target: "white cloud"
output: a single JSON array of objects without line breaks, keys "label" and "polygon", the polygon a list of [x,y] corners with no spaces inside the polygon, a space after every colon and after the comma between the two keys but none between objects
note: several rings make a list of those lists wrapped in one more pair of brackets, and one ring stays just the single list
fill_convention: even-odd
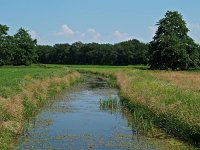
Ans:
[{"label": "white cloud", "polygon": [[189,34],[196,42],[200,43],[200,24],[198,23],[190,23],[189,22],[188,27],[190,31]]},{"label": "white cloud", "polygon": [[133,38],[133,36],[131,36],[127,33],[125,32],[121,32],[117,30],[116,31],[115,30],[113,34],[114,38],[115,38],[119,41],[124,41],[129,40]]},{"label": "white cloud", "polygon": [[88,42],[86,41],[95,42],[100,42],[101,36],[102,35],[93,28],[88,28],[87,31],[83,32],[76,31],[71,28],[66,24],[63,24],[60,31],[55,33],[54,36],[61,37],[59,38],[64,37],[69,41],[75,42],[76,41],[80,41],[85,42],[83,41]]},{"label": "white cloud", "polygon": [[85,36],[83,34],[77,31],[73,31],[68,25],[64,24],[61,26],[61,31],[56,33],[56,35],[67,36],[67,37],[78,36]]},{"label": "white cloud", "polygon": [[32,39],[38,39],[39,38],[36,31],[31,31],[27,32],[29,33]]},{"label": "white cloud", "polygon": [[90,35],[91,35],[93,40],[95,40],[95,41],[100,39],[101,38],[101,34],[94,29],[92,28],[90,28],[87,30]]},{"label": "white cloud", "polygon": [[[54,38],[54,40],[59,41],[66,42],[64,41],[71,43],[78,41],[86,42],[86,43],[90,42],[107,43],[116,43],[118,42],[130,40],[134,38],[133,36],[125,32],[120,32],[122,31],[117,30],[112,33],[105,35],[105,34],[103,35],[94,28],[89,28],[84,32],[80,32],[76,30],[73,29],[66,24],[63,24],[61,27],[60,31],[53,34],[52,39]],[[138,40],[143,41],[145,41],[141,38],[137,38]]]},{"label": "white cloud", "polygon": [[77,33],[73,31],[68,25],[64,24],[62,26],[62,32],[59,33],[66,35],[71,35],[69,36],[74,35]]}]

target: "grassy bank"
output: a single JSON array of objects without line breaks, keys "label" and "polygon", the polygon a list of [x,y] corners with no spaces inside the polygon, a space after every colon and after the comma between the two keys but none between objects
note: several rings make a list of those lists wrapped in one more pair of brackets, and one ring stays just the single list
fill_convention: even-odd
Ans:
[{"label": "grassy bank", "polygon": [[71,71],[66,67],[62,66],[58,67],[52,66],[34,66],[30,67],[4,67],[0,68],[0,79],[1,83],[0,92],[0,149],[12,149],[14,146],[14,142],[17,136],[21,133],[23,123],[30,117],[34,115],[50,98],[51,96],[65,88],[69,87],[73,83],[80,77],[79,73],[75,71]]},{"label": "grassy bank", "polygon": [[[126,99],[129,105],[133,110],[137,111],[139,110],[144,119],[150,120],[153,124],[160,128],[164,130],[168,133],[188,142],[199,146],[200,142],[200,94],[198,89],[196,88],[198,83],[196,80],[199,80],[198,73],[196,72],[169,72],[157,71],[133,70],[129,70],[125,72],[119,72],[115,74],[117,79],[117,83],[121,91],[122,97]],[[194,79],[194,76],[198,77]]]},{"label": "grassy bank", "polygon": [[[89,72],[98,73],[102,75],[113,75],[116,79],[117,84],[120,89],[121,96],[125,100],[129,107],[133,112],[133,124],[138,128],[142,130],[148,130],[152,128],[157,128],[156,130],[162,129],[162,133],[161,136],[163,136],[163,130],[167,133],[176,137],[177,138],[198,146],[200,141],[200,95],[199,91],[200,79],[200,72],[191,72],[159,71],[152,71],[147,69],[147,67],[143,66],[111,67],[113,66],[87,66],[82,68],[78,66],[72,66],[73,68],[84,71]],[[155,137],[160,135],[158,133],[153,133]]]},{"label": "grassy bank", "polygon": [[15,139],[16,135],[20,134],[22,123],[28,118],[33,115],[46,103],[50,96],[67,87],[77,79],[80,75],[75,71],[84,72],[91,72],[102,77],[104,77],[113,84],[113,78],[115,78],[122,97],[127,102],[128,106],[133,112],[133,124],[143,131],[152,127],[161,129],[173,136],[193,144],[199,146],[200,142],[200,91],[200,72],[151,71],[144,66],[96,66],[86,65],[82,66],[78,65],[40,65],[42,66],[22,67],[6,67],[0,68],[0,123],[1,127],[0,134],[0,149],[10,149],[14,145],[10,145]]}]

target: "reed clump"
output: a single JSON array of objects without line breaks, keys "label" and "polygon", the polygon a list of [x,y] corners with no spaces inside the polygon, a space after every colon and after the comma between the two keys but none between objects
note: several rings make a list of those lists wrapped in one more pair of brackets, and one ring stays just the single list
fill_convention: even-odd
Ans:
[{"label": "reed clump", "polygon": [[108,98],[102,99],[100,101],[100,110],[108,111],[112,113],[117,112],[119,112],[121,109],[121,105],[122,105],[119,99],[110,97],[106,97]]}]

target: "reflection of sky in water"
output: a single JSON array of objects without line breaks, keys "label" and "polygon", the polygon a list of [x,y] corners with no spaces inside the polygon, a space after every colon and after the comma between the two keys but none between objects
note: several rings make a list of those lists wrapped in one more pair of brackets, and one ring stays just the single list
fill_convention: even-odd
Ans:
[{"label": "reflection of sky in water", "polygon": [[[85,83],[81,83],[77,85],[63,93],[55,97],[55,103],[54,103],[46,108],[39,114],[36,117],[33,121],[34,126],[25,136],[20,138],[20,143],[17,149],[74,149],[101,149],[105,150],[110,149],[146,149],[150,150],[157,149],[156,144],[136,135],[132,134],[132,130],[128,127],[128,123],[126,117],[120,112],[112,114],[106,111],[100,110],[99,103],[100,99],[104,99],[107,97],[114,97],[119,100],[118,94],[117,90],[112,88],[108,88],[105,82],[97,79],[89,78]],[[162,147],[158,146],[159,150]]]}]

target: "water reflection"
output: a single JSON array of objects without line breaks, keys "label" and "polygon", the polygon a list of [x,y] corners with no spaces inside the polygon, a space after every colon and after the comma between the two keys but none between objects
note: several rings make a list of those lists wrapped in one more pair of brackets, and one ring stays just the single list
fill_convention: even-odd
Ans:
[{"label": "water reflection", "polygon": [[[32,121],[33,126],[30,130],[20,137],[18,149],[34,149],[38,150],[43,149],[74,149],[72,150],[81,149],[95,149],[99,150],[116,149],[116,150],[131,149],[153,150],[158,149],[172,149],[166,141],[158,141],[154,139],[149,139],[135,133],[137,133],[132,127],[131,115],[121,104],[118,94],[118,90],[114,88],[109,88],[105,81],[97,78],[84,76],[84,82],[83,82],[55,97],[55,102],[42,110]],[[107,98],[108,102],[105,102]]]}]

